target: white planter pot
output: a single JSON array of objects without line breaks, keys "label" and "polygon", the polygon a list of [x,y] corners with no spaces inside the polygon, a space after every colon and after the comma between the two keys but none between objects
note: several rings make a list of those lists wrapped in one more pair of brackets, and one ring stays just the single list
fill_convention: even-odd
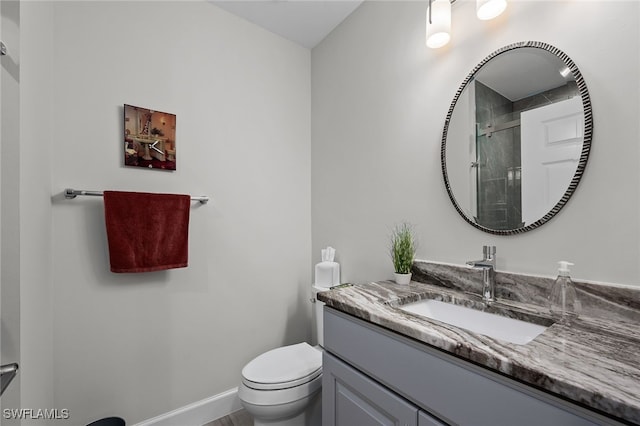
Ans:
[{"label": "white planter pot", "polygon": [[394,273],[395,278],[395,282],[398,284],[408,285],[411,281],[412,273],[402,274],[398,273]]}]

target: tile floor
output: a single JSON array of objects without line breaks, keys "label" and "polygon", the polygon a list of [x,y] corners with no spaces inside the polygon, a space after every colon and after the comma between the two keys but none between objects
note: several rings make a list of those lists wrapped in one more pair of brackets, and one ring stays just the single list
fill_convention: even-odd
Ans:
[{"label": "tile floor", "polygon": [[250,414],[242,409],[231,414],[216,420],[208,423],[202,426],[253,426],[253,420]]}]

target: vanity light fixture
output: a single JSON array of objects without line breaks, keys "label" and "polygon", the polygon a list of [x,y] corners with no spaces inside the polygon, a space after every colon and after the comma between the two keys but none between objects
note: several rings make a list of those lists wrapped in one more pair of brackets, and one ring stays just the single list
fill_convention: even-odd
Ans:
[{"label": "vanity light fixture", "polygon": [[498,16],[506,9],[507,5],[507,0],[476,0],[476,9],[477,17],[481,20],[489,20],[494,18]]},{"label": "vanity light fixture", "polygon": [[429,0],[429,3],[426,14],[426,45],[431,48],[438,48],[447,44],[450,40],[451,26],[451,4],[449,0]]},{"label": "vanity light fixture", "polygon": [[[426,45],[431,48],[439,48],[445,46],[450,41],[451,35],[451,5],[457,0],[429,0],[426,15]],[[481,20],[490,20],[500,15],[507,8],[507,0],[476,0],[476,9],[477,17]]]},{"label": "vanity light fixture", "polygon": [[566,66],[565,66],[559,70],[559,72],[564,79],[568,78],[571,74],[571,70]]}]

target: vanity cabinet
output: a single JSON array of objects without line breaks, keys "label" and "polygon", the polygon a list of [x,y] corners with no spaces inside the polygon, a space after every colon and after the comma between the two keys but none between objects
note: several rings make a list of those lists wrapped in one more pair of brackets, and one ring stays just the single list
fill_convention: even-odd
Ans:
[{"label": "vanity cabinet", "polygon": [[324,351],[323,358],[323,425],[390,425],[413,426],[445,426],[427,413],[421,411],[414,405],[330,354]]},{"label": "vanity cabinet", "polygon": [[482,426],[516,425],[520,426],[559,425],[616,425],[620,423],[599,414],[455,357],[442,351],[328,307],[324,307],[323,426],[411,425],[426,426],[439,426],[448,424]]}]

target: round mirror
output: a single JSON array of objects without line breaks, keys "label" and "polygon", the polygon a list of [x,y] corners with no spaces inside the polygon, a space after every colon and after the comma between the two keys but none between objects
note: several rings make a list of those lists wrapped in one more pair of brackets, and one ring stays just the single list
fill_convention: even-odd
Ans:
[{"label": "round mirror", "polygon": [[446,189],[456,209],[468,223],[486,232],[505,235],[521,233],[538,227],[554,216],[566,203],[577,186],[586,165],[589,154],[593,123],[590,100],[586,85],[578,69],[568,56],[553,46],[539,42],[520,42],[501,48],[487,57],[474,68],[457,91],[447,114],[442,138],[441,163]]}]

